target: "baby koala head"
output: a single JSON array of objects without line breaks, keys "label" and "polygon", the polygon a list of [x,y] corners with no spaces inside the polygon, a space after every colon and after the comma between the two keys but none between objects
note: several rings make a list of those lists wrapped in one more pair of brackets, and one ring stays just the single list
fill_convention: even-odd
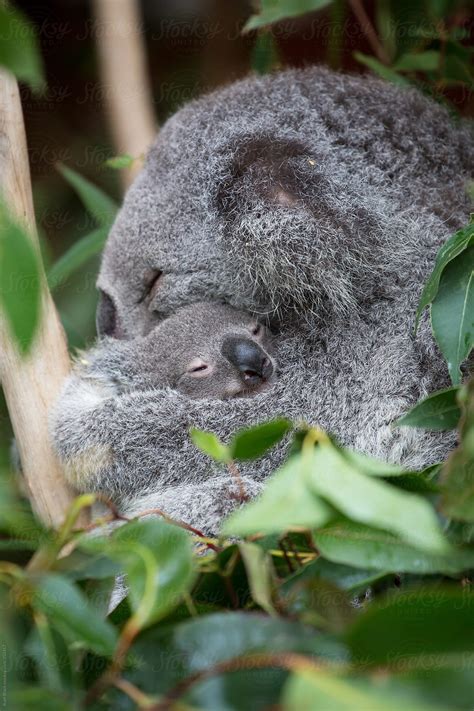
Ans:
[{"label": "baby koala head", "polygon": [[218,303],[202,302],[183,307],[153,328],[148,334],[129,343],[128,373],[137,377],[142,387],[170,387],[192,398],[219,398],[248,397],[270,387],[276,376],[276,364],[272,354],[272,337],[268,329],[248,314]]}]

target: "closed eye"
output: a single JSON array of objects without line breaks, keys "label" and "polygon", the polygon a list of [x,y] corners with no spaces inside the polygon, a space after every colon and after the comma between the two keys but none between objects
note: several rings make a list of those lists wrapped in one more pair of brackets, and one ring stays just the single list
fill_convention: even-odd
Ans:
[{"label": "closed eye", "polygon": [[145,273],[143,281],[144,281],[144,289],[142,295],[140,299],[140,303],[144,302],[148,303],[153,300],[157,290],[159,288],[163,274],[161,270],[154,269],[150,269]]},{"label": "closed eye", "polygon": [[200,358],[196,357],[188,365],[186,370],[186,374],[195,377],[201,377],[209,374],[211,371],[210,365]]},{"label": "closed eye", "polygon": [[257,324],[251,329],[252,335],[257,336],[261,335],[263,328],[260,324]]},{"label": "closed eye", "polygon": [[187,372],[194,373],[206,370],[209,367],[206,365],[203,365],[192,368]]}]

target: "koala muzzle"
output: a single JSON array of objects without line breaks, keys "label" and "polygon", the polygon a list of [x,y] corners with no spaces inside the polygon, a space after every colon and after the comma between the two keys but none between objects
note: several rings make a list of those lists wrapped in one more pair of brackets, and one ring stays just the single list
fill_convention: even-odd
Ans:
[{"label": "koala muzzle", "polygon": [[269,379],[273,372],[273,365],[270,359],[262,348],[256,343],[250,339],[242,338],[229,338],[224,341],[222,348],[222,353],[227,360],[237,368],[242,379],[246,386],[256,386]]}]

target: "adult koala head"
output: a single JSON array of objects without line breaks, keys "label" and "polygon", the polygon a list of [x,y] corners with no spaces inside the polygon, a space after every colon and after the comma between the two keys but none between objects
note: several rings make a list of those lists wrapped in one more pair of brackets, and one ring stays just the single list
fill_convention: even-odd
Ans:
[{"label": "adult koala head", "polygon": [[[123,337],[146,333],[154,323],[184,305],[201,300],[219,300],[253,312],[334,318],[353,313],[362,305],[390,295],[394,280],[407,272],[424,247],[420,231],[412,228],[420,212],[437,202],[449,183],[460,201],[463,189],[454,190],[473,151],[462,129],[452,133],[446,112],[412,91],[404,91],[374,79],[343,76],[318,68],[247,79],[186,105],[165,124],[149,154],[144,169],[128,193],[106,245],[98,285],[102,293],[98,314],[98,332]],[[448,216],[456,215],[456,206],[450,203]]]}]

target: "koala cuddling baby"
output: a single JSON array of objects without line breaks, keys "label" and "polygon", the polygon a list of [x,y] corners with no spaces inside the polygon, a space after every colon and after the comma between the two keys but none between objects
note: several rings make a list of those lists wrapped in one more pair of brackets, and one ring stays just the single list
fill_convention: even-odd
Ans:
[{"label": "koala cuddling baby", "polygon": [[[136,397],[136,393],[171,390],[191,399],[204,400],[254,397],[272,387],[277,377],[276,361],[273,355],[274,338],[267,327],[245,312],[214,302],[199,302],[179,309],[171,316],[153,326],[147,334],[128,341],[105,338],[79,359],[74,372],[67,383],[75,390],[74,408],[86,410],[100,399],[111,404],[121,398]],[[87,453],[69,457],[65,465],[67,477],[79,488],[86,484],[91,489],[90,471],[101,462],[106,465],[112,461],[99,445],[89,449]],[[235,503],[236,483],[229,479],[226,486],[222,486],[221,497],[231,508]],[[115,482],[112,478],[107,493],[117,501],[123,491],[123,473],[119,472]],[[134,501],[127,488],[127,496],[121,507],[124,513],[139,513],[145,508],[141,504],[133,508]],[[160,480],[160,470],[156,467],[156,481]],[[98,490],[104,492],[103,483]]]},{"label": "koala cuddling baby", "polygon": [[119,395],[126,392],[169,387],[192,399],[220,399],[238,397],[250,397],[269,387],[275,379],[275,362],[272,357],[272,338],[268,329],[246,313],[218,303],[200,302],[180,309],[174,314],[152,328],[149,333],[129,341],[105,339],[83,359],[89,377],[93,378],[95,373],[105,383],[102,373],[106,372],[111,394]]},{"label": "koala cuddling baby", "polygon": [[[445,458],[455,441],[454,433],[392,427],[393,422],[427,394],[450,384],[446,365],[433,340],[426,313],[415,336],[412,329],[421,291],[434,265],[437,252],[450,235],[467,223],[472,207],[465,187],[474,174],[474,143],[471,128],[461,121],[453,123],[446,109],[412,89],[395,86],[370,76],[347,76],[317,66],[242,80],[185,105],[162,127],[139,176],[129,190],[105,246],[98,283],[101,294],[97,318],[99,334],[107,337],[88,365],[68,378],[50,423],[53,444],[71,482],[83,491],[98,491],[112,498],[124,513],[158,508],[205,531],[218,532],[222,518],[236,505],[221,494],[230,485],[227,472],[192,445],[189,427],[212,431],[225,442],[240,428],[280,416],[316,423],[353,449],[411,468],[422,468]],[[182,308],[200,302],[225,303],[246,313],[269,315],[278,333],[279,377],[250,397],[199,399],[169,387],[149,387],[152,369],[147,358],[152,328]],[[241,463],[241,475],[248,496],[256,495],[287,454],[282,442],[257,461]],[[191,362],[183,361],[173,377],[183,388],[210,388],[213,378],[184,372]],[[248,391],[234,362],[230,392]],[[224,361],[245,360],[234,342]],[[168,356],[180,352],[170,341]]]}]

